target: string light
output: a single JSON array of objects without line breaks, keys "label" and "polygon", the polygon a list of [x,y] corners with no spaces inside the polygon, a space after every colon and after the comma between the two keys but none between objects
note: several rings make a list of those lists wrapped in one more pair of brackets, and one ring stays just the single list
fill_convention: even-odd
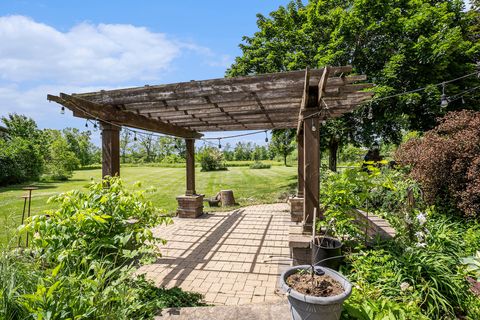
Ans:
[{"label": "string light", "polygon": [[449,102],[447,97],[445,93],[445,83],[442,83],[442,89],[441,102],[440,104],[441,108],[445,108],[447,107]]},{"label": "string light", "polygon": [[96,122],[95,121],[93,126],[96,131],[97,128],[98,127]]},{"label": "string light", "polygon": [[370,105],[369,108],[367,117],[370,121],[371,120],[373,119],[373,115],[372,108]]},{"label": "string light", "polygon": [[[468,93],[480,88],[480,86],[468,89],[448,98],[444,92],[445,84],[460,80],[474,75],[480,78],[480,72],[477,71],[454,79],[448,80],[438,84],[434,84],[434,86],[442,86],[441,106],[443,107],[448,105],[448,103],[456,100],[461,99],[463,104],[465,103],[464,94]],[[204,147],[206,143],[214,147],[214,144],[206,140],[218,140],[218,147],[221,148],[221,139],[227,139],[240,137],[259,134],[260,133],[265,133],[266,135],[265,142],[268,142],[268,138],[267,130],[259,131],[241,134],[219,137],[204,138],[198,139],[204,141]],[[425,90],[428,87],[424,87],[416,89],[392,95],[378,98],[370,100],[370,102],[385,100],[391,98]],[[134,141],[137,141],[137,134],[145,134],[131,129],[124,128],[126,130],[134,133]],[[77,106],[77,108],[87,115],[96,118],[96,117],[82,108]],[[310,115],[304,118],[304,120],[318,115],[326,111],[321,111]],[[122,126],[105,120],[102,121],[116,127],[122,128]],[[371,111],[371,106],[369,106],[369,112],[367,116],[370,120],[374,117]],[[326,113],[324,117],[320,122],[321,125],[325,125],[327,118]],[[151,134],[153,136],[164,137],[169,135]],[[65,107],[61,105],[61,114],[65,113]],[[325,102],[322,98],[322,102],[326,105],[325,109],[329,109]],[[85,125],[85,127],[88,127],[88,119]],[[311,130],[317,130],[314,125]],[[94,123],[94,128],[96,128],[98,124]]]},{"label": "string light", "polygon": [[315,132],[316,131],[316,127],[315,124],[312,124],[312,131]]},{"label": "string light", "polygon": [[[446,84],[454,82],[468,77],[475,76],[480,77],[480,72],[478,71],[472,73],[461,76],[460,77],[427,86],[395,94],[383,97],[380,97],[372,99],[368,102],[376,102],[393,98],[401,96],[412,93],[423,91],[432,86],[441,86],[444,88]],[[463,94],[468,93],[480,88],[480,86],[478,86],[461,92],[454,96],[449,98],[443,93],[441,97],[441,107],[446,106],[450,102],[460,99]],[[315,117],[324,112],[324,110],[317,112],[303,118],[304,120],[310,118]],[[363,121],[360,122],[363,123]]]},{"label": "string light", "polygon": [[85,125],[86,128],[88,128],[88,120],[86,120]]}]

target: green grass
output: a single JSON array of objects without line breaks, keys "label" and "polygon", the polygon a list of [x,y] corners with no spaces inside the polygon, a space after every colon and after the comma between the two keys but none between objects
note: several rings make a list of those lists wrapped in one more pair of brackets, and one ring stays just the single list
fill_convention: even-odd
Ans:
[{"label": "green grass", "polygon": [[[196,188],[198,193],[202,193],[209,197],[214,196],[220,189],[232,189],[237,202],[242,206],[253,204],[274,202],[288,194],[294,192],[296,185],[296,167],[274,166],[270,169],[262,170],[252,170],[248,167],[231,167],[228,171],[208,172],[200,172],[200,168],[196,168]],[[157,207],[172,212],[176,209],[176,201],[175,197],[185,192],[185,168],[139,167],[122,167],[121,176],[128,185],[138,181],[142,182],[142,188],[156,187],[156,192],[146,194],[147,198],[153,202]],[[33,183],[40,189],[33,191],[32,206],[32,213],[36,214],[53,207],[53,204],[47,204],[47,199],[56,194],[74,189],[81,189],[88,185],[92,179],[98,180],[102,174],[100,169],[78,170],[68,182],[43,182]],[[12,231],[20,224],[24,200],[20,197],[26,192],[20,189],[26,185],[16,185],[8,187],[0,188],[0,243],[6,243],[11,237]]]}]

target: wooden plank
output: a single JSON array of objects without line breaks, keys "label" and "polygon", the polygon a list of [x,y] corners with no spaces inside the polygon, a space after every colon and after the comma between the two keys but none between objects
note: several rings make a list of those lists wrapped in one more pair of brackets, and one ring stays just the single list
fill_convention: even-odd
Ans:
[{"label": "wooden plank", "polygon": [[89,113],[91,118],[112,122],[139,129],[161,133],[186,138],[202,138],[201,134],[197,132],[173,125],[141,115],[136,115],[130,112],[121,111],[111,106],[102,106],[80,98],[61,93],[59,97],[48,95],[47,99],[61,104],[73,111],[79,111],[84,114]]},{"label": "wooden plank", "polygon": [[[301,89],[304,72],[300,71],[292,71],[273,74],[269,74],[234,78],[225,78],[200,81],[194,81],[163,85],[132,88],[78,94],[79,97],[102,104],[121,104],[131,102],[152,101],[153,97],[156,99],[163,99],[194,98],[202,95],[229,94],[241,92],[258,92],[286,88],[293,88],[296,86]],[[351,70],[350,66],[344,66],[340,67],[331,67],[332,73],[337,73]],[[320,77],[323,69],[310,71],[313,77]]]},{"label": "wooden plank", "polygon": [[322,98],[325,94],[325,91],[328,80],[330,69],[327,65],[324,69],[324,72],[318,84],[318,104],[316,105],[320,106],[320,103]]},{"label": "wooden plank", "polygon": [[[312,229],[314,209],[319,212],[319,170],[320,160],[319,137],[319,114],[315,116],[303,120],[304,150],[304,207],[303,230],[310,233]],[[310,99],[306,109],[314,110],[318,109],[318,97],[320,93],[319,91],[312,91]]]},{"label": "wooden plank", "polygon": [[305,183],[304,178],[304,135],[303,130],[301,133],[297,135],[297,190],[297,197],[299,198],[303,198],[304,196],[304,187]]},{"label": "wooden plank", "polygon": [[310,73],[308,68],[307,67],[305,71],[304,86],[303,91],[301,105],[300,103],[299,117],[297,127],[297,135],[300,134],[302,126],[301,116],[301,112],[305,109],[308,103],[309,94],[310,82]]}]

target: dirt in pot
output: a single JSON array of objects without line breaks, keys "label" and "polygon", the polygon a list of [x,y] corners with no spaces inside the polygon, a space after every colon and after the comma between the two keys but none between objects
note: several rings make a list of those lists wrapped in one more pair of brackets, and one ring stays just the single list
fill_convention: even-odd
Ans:
[{"label": "dirt in pot", "polygon": [[327,275],[318,275],[314,274],[312,280],[312,274],[309,272],[303,271],[305,272],[298,272],[289,276],[286,280],[287,285],[294,289],[296,291],[303,294],[308,295],[319,297],[328,297],[337,295],[343,293],[344,289],[342,285],[331,277]]}]

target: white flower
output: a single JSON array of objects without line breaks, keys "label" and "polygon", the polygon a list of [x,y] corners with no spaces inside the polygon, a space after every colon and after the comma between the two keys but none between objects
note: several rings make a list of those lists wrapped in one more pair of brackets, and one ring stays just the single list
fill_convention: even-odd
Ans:
[{"label": "white flower", "polygon": [[426,246],[426,243],[424,242],[418,242],[417,244],[416,242],[416,247],[423,248],[427,247]]},{"label": "white flower", "polygon": [[423,213],[419,213],[416,217],[420,225],[423,226],[426,222],[426,217]]},{"label": "white flower", "polygon": [[408,224],[412,224],[413,222],[411,218],[409,218],[411,217],[407,215],[405,218],[405,222]]},{"label": "white flower", "polygon": [[423,232],[419,231],[418,230],[415,234],[415,235],[419,241],[423,240],[425,235]]},{"label": "white flower", "polygon": [[405,282],[402,282],[400,285],[400,287],[401,291],[405,291],[409,289],[410,286],[409,283]]}]

